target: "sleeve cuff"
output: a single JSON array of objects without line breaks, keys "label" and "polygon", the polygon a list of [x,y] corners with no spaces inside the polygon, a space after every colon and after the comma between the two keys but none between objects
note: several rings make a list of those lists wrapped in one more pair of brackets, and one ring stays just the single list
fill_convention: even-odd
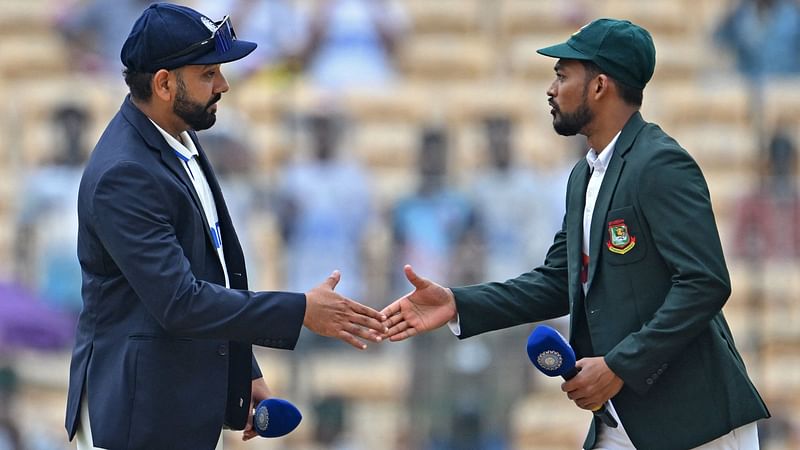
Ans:
[{"label": "sleeve cuff", "polygon": [[454,335],[458,337],[460,337],[461,333],[460,321],[460,317],[457,313],[456,316],[453,320],[450,320],[447,324],[449,328]]}]

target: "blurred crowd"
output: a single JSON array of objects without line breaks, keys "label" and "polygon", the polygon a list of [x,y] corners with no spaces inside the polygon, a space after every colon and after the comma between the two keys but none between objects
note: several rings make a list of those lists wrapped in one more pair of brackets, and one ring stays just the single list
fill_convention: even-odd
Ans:
[{"label": "blurred crowd", "polygon": [[[230,13],[237,34],[260,45],[250,58],[222,68],[231,83],[230,99],[222,98],[219,124],[199,136],[217,172],[245,252],[254,289],[306,291],[337,268],[344,274],[336,291],[379,309],[410,290],[401,268],[410,263],[418,273],[449,286],[510,278],[539,265],[563,218],[566,178],[573,164],[588,150],[581,139],[567,140],[568,151],[544,165],[520,156],[520,117],[507,111],[490,111],[475,120],[477,161],[464,170],[459,136],[448,121],[434,114],[414,126],[416,138],[402,155],[390,156],[411,161],[396,191],[386,194],[387,179],[353,149],[359,120],[340,99],[350,91],[389,92],[406,77],[397,56],[416,28],[406,0],[195,0],[186,3],[216,19]],[[56,102],[46,119],[54,137],[46,158],[23,168],[13,210],[13,252],[9,274],[0,285],[0,449],[72,449],[59,429],[47,435],[23,432],[30,427],[15,418],[15,393],[22,381],[15,373],[15,357],[20,351],[67,352],[80,304],[81,275],[76,256],[77,217],[75,205],[82,166],[95,142],[94,128],[108,121],[80,102]],[[795,0],[730,0],[705,37],[734,62],[729,70],[748,80],[753,118],[760,140],[753,142],[753,186],[740,182],[734,209],[725,220],[733,231],[725,244],[726,256],[745,265],[750,275],[758,275],[774,264],[797,265],[800,257],[800,197],[797,184],[797,125],[788,120],[762,124],[762,88],[774,77],[800,76],[800,7]],[[536,377],[522,350],[530,325],[460,342],[446,331],[422,336],[405,345],[379,345],[374,353],[395,355],[409,363],[408,387],[400,406],[407,413],[398,421],[396,439],[385,448],[453,450],[515,448],[511,433],[513,404],[536,388]],[[48,19],[69,52],[69,71],[100,79],[116,78],[122,86],[119,50],[133,22],[150,0],[63,0],[52,2]],[[315,100],[284,109],[277,121],[288,150],[268,174],[258,168],[268,151],[231,100],[239,86],[263,85],[286,92],[290,99],[298,83],[314,88]],[[344,395],[306,393],[311,441],[320,448],[368,449],[351,431],[355,400]],[[765,448],[800,445],[800,422],[781,415],[782,403],[760,433]],[[307,358],[353,351],[335,342],[305,333],[291,358],[294,371]],[[755,311],[771,299],[766,276],[750,276],[746,299]],[[559,7],[567,30],[588,22],[585,1],[571,0]],[[758,327],[748,327],[746,347],[757,354],[765,338]],[[545,109],[544,92],[533,92],[531,109]],[[302,391],[300,380],[284,394]]]}]

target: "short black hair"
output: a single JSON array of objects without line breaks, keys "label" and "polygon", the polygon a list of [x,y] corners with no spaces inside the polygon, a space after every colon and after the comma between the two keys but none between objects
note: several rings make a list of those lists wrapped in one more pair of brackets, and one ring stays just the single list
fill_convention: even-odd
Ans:
[{"label": "short black hair", "polygon": [[[620,97],[627,103],[632,106],[641,107],[643,100],[643,89],[634,88],[610,76],[608,76],[614,80],[618,88]],[[604,73],[602,69],[594,62],[586,60],[580,60],[584,67],[586,74],[586,81],[600,74]]]},{"label": "short black hair", "polygon": [[147,72],[139,72],[125,68],[123,71],[125,82],[128,86],[132,97],[138,100],[147,101],[151,98],[153,93],[152,88],[152,81],[155,73]]}]

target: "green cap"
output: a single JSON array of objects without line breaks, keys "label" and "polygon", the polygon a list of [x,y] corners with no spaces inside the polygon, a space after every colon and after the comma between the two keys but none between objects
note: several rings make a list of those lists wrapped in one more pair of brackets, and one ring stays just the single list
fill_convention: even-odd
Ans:
[{"label": "green cap", "polygon": [[652,76],[655,68],[655,49],[652,38],[648,31],[626,20],[602,18],[587,24],[569,38],[566,42],[536,50],[542,55],[558,58],[593,61],[605,73],[616,80],[634,88],[643,89]]}]

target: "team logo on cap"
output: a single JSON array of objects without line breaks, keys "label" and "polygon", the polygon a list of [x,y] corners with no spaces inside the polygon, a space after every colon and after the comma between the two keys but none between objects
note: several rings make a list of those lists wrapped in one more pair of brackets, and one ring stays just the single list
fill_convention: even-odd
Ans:
[{"label": "team logo on cap", "polygon": [[558,369],[563,364],[563,359],[560,353],[552,350],[548,350],[539,354],[537,358],[537,363],[544,369],[550,371],[554,371]]},{"label": "team logo on cap", "polygon": [[205,16],[201,16],[201,20],[204,25],[213,33],[217,29],[217,25],[211,20]]},{"label": "team logo on cap", "polygon": [[609,240],[607,242],[607,248],[612,252],[618,254],[625,254],[635,246],[636,242],[636,238],[630,235],[626,224],[625,224],[623,219],[618,219],[608,223]]}]

